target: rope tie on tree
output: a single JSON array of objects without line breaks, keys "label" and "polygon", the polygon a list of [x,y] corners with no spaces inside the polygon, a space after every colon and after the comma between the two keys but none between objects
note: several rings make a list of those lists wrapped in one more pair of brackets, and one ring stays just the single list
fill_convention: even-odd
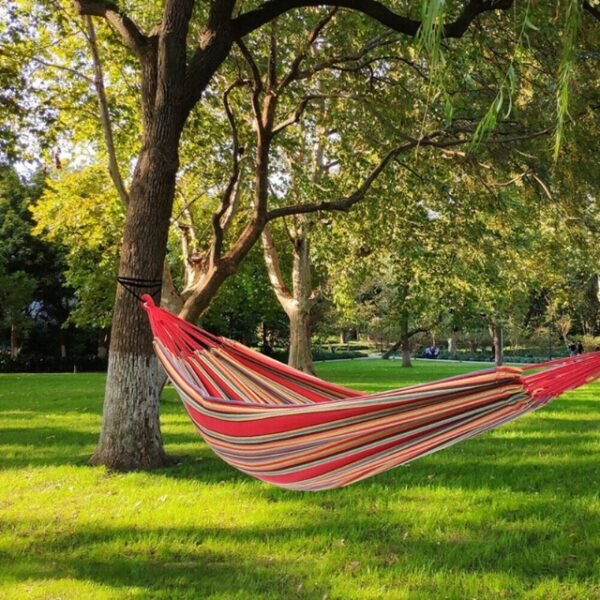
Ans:
[{"label": "rope tie on tree", "polygon": [[156,298],[160,293],[162,285],[162,280],[158,279],[149,279],[126,277],[118,277],[117,282],[130,294],[138,300],[142,302],[142,291],[149,293],[151,297]]}]

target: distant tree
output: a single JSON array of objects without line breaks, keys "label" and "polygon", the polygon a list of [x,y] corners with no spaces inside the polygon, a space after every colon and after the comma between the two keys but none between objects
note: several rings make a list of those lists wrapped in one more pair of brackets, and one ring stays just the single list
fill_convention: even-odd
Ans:
[{"label": "distant tree", "polygon": [[10,353],[12,358],[16,358],[20,352],[26,331],[32,325],[32,319],[29,314],[28,308],[32,301],[36,283],[35,279],[22,271],[18,271],[8,274],[0,270],[0,325],[10,328]]},{"label": "distant tree", "polygon": [[48,180],[44,194],[30,207],[35,223],[33,234],[39,238],[63,247],[66,262],[64,274],[67,283],[74,291],[76,301],[69,315],[69,321],[79,326],[105,329],[110,326],[115,289],[119,246],[124,215],[124,207],[115,191],[106,169],[98,165],[74,171],[66,169],[59,171],[56,176]]},{"label": "distant tree", "polygon": [[[10,294],[12,304],[11,315],[13,320],[24,311],[39,324],[45,323],[53,329],[53,338],[57,350],[64,342],[58,326],[66,320],[68,314],[70,293],[65,286],[63,251],[61,246],[41,240],[33,234],[34,223],[30,207],[37,199],[43,191],[44,174],[36,173],[28,182],[21,181],[16,172],[10,165],[2,165],[0,169],[0,265],[5,277],[12,278],[15,288],[11,291],[9,283],[5,279],[5,294]],[[26,319],[22,323],[34,324]],[[27,307],[22,306],[22,301],[27,303]]]}]

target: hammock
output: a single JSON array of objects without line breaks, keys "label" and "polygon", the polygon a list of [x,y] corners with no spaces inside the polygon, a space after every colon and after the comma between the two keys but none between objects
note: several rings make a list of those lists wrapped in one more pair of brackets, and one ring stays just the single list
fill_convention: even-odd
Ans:
[{"label": "hammock", "polygon": [[390,391],[366,394],[324,381],[291,368],[233,341],[215,336],[156,306],[147,294],[143,299],[154,337],[155,351],[180,395],[187,411],[204,440],[223,460],[249,475],[281,487],[299,490],[320,490],[342,487],[437,451],[510,421],[547,403],[553,398],[600,376],[600,351],[520,368],[500,367]]}]

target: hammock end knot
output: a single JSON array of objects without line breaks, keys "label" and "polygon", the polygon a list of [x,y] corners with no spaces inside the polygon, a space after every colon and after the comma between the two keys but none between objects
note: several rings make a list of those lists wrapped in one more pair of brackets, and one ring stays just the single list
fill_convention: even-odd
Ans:
[{"label": "hammock end knot", "polygon": [[156,304],[153,298],[150,294],[143,294],[140,299],[142,303],[143,308],[146,310],[157,307],[156,306]]}]

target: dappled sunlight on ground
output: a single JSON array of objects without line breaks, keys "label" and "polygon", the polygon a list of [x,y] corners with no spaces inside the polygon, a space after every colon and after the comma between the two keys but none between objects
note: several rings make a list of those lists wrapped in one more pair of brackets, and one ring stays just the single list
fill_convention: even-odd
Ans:
[{"label": "dappled sunlight on ground", "polygon": [[[600,383],[572,392],[540,411],[483,436],[344,489],[317,493],[297,493],[254,481],[223,463],[203,444],[170,388],[162,407],[166,449],[180,460],[175,468],[116,475],[84,465],[98,437],[103,377],[84,375],[0,377],[0,598],[315,598],[577,598],[600,598]],[[390,388],[467,371],[469,366],[427,365],[408,372],[395,362],[365,361],[319,365],[320,373],[345,385],[368,390]]]}]

